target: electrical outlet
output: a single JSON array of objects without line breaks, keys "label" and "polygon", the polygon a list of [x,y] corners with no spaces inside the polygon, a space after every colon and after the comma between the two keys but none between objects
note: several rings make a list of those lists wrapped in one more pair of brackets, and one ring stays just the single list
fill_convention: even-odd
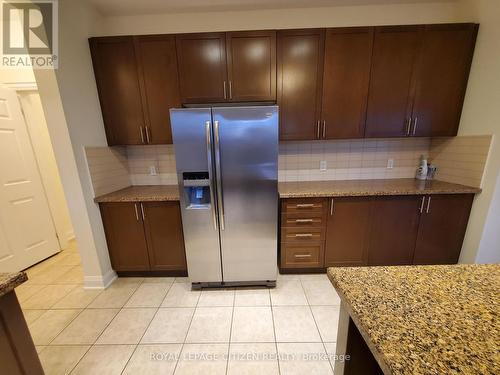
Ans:
[{"label": "electrical outlet", "polygon": [[394,159],[388,159],[387,164],[387,169],[393,169],[394,165]]},{"label": "electrical outlet", "polygon": [[149,173],[151,176],[155,176],[158,175],[157,171],[156,166],[153,165],[149,167]]},{"label": "electrical outlet", "polygon": [[320,163],[320,171],[326,171],[327,169],[327,162],[325,160],[321,160]]}]

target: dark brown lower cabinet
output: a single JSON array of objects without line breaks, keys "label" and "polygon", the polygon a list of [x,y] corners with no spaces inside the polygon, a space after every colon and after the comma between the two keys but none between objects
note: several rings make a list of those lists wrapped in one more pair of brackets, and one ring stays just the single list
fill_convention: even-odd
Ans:
[{"label": "dark brown lower cabinet", "polygon": [[457,263],[460,253],[474,196],[470,194],[464,195],[436,195],[426,196],[425,198],[421,216],[413,262],[415,264],[452,264]]},{"label": "dark brown lower cabinet", "polygon": [[380,266],[422,264],[452,264],[457,263],[460,253],[474,196],[473,194],[436,194],[438,195],[366,197],[283,199],[281,203],[281,269],[302,270],[339,266]]},{"label": "dark brown lower cabinet", "polygon": [[143,204],[145,216],[145,226],[146,238],[148,246],[148,251],[151,270],[186,270],[186,261],[180,209],[178,202],[148,202]]},{"label": "dark brown lower cabinet", "polygon": [[371,208],[370,210],[371,200],[366,198],[346,198],[344,199],[331,199],[329,215],[327,221],[326,236],[325,267],[340,266],[361,266],[367,264],[368,256],[368,240]]},{"label": "dark brown lower cabinet", "polygon": [[372,201],[372,210],[368,249],[368,265],[372,266],[387,265],[407,265],[412,264],[419,223],[421,198],[414,196],[390,196],[392,197],[376,198]]},{"label": "dark brown lower cabinet", "polygon": [[141,271],[149,269],[149,260],[146,241],[139,204],[135,203],[113,203],[101,203],[101,212],[112,266],[115,271]]},{"label": "dark brown lower cabinet", "polygon": [[178,202],[123,202],[117,203],[100,203],[101,212],[110,256],[113,269],[119,272],[141,271],[186,271],[186,264],[179,204]]}]

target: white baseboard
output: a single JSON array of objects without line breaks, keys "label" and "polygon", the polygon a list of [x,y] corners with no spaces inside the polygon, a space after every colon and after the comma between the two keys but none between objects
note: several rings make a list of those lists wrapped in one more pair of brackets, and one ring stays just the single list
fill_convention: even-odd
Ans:
[{"label": "white baseboard", "polygon": [[84,289],[103,289],[108,287],[117,278],[117,274],[114,270],[110,270],[103,276],[84,276]]}]

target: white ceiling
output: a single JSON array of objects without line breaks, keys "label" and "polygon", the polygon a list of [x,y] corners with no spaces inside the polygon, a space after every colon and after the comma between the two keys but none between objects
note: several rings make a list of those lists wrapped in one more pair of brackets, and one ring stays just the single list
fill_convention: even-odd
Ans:
[{"label": "white ceiling", "polygon": [[408,3],[441,2],[449,2],[457,0],[88,0],[96,7],[99,12],[106,16],[133,15],[144,14],[167,13],[195,12],[218,11],[228,11],[270,9],[291,8],[300,8],[330,6],[361,5],[387,4]]}]

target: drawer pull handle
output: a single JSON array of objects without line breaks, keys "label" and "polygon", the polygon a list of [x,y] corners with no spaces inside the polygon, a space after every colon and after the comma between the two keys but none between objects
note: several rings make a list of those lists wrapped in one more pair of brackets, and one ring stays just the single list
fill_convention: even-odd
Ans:
[{"label": "drawer pull handle", "polygon": [[310,258],[311,256],[311,254],[295,254],[294,257],[297,258]]},{"label": "drawer pull handle", "polygon": [[312,223],[313,221],[313,219],[296,219],[295,222],[298,223]]},{"label": "drawer pull handle", "polygon": [[297,204],[296,207],[299,208],[310,208],[314,207],[314,204]]},{"label": "drawer pull handle", "polygon": [[295,234],[295,237],[303,238],[306,237],[311,237],[314,235],[311,233],[299,233]]}]

